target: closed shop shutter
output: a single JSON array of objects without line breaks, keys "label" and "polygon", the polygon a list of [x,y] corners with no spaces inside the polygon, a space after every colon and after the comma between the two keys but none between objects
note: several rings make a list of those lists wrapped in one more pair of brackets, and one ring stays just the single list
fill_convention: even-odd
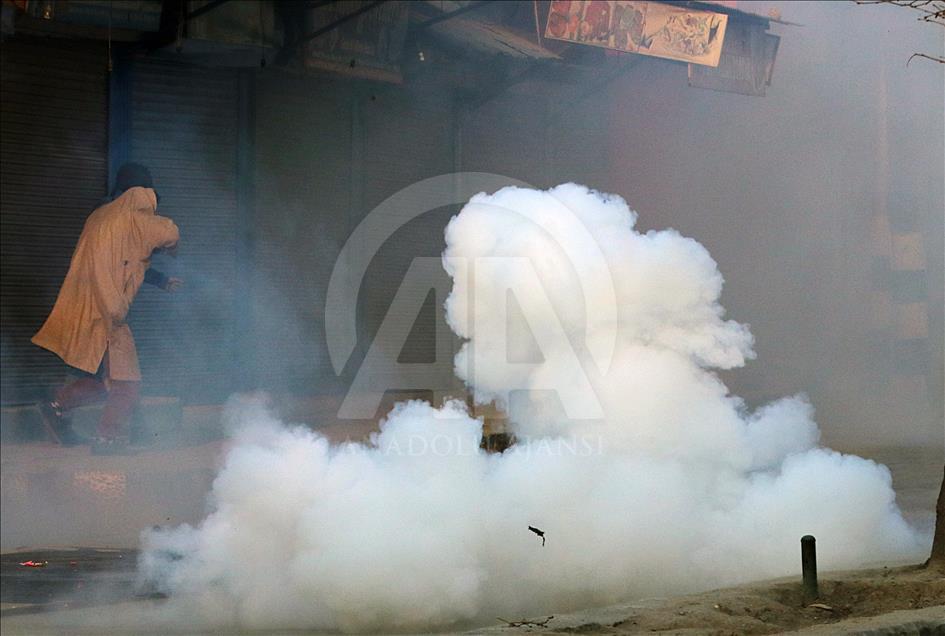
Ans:
[{"label": "closed shop shutter", "polygon": [[340,385],[328,357],[324,326],[325,293],[338,254],[351,228],[352,134],[350,90],[344,82],[293,76],[285,73],[267,72],[257,77],[256,132],[256,212],[254,227],[253,315],[255,340],[254,365],[259,387],[305,393],[331,393]]},{"label": "closed shop shutter", "polygon": [[[451,94],[445,90],[421,86],[387,91],[373,99],[365,99],[362,105],[364,214],[387,198],[405,188],[424,179],[453,172],[453,106]],[[362,333],[371,342],[391,309],[391,303],[415,257],[439,257],[445,248],[444,233],[445,225],[457,210],[455,205],[428,211],[399,229],[386,240],[371,262],[361,291]],[[457,346],[446,326],[443,305],[446,297],[430,292],[417,316],[415,307],[406,307],[403,315],[389,317],[413,324],[405,345],[398,342],[376,342],[387,358],[403,364],[436,362],[442,368],[443,390],[456,385],[452,371],[452,358]],[[400,385],[401,379],[396,377],[385,380],[388,387],[407,390],[431,388]],[[442,288],[449,289],[449,279],[439,267],[436,273]]]},{"label": "closed shop shutter", "polygon": [[[546,84],[523,83],[465,113],[461,126],[462,144],[462,169],[470,172],[481,171],[509,177],[543,189],[568,180],[571,166],[580,166],[584,157],[574,154],[574,150],[561,140],[581,134],[575,131],[583,125],[564,120],[549,120],[552,111],[565,108],[560,104],[549,106],[547,95],[557,89]],[[590,152],[594,158],[591,169],[600,163],[603,148],[594,144],[594,136],[583,138],[580,153]],[[598,121],[591,119],[597,131],[608,129]],[[549,171],[553,162],[556,173],[554,182]],[[555,124],[555,130],[548,131],[549,121]],[[584,177],[579,169],[578,178]]]},{"label": "closed shop shutter", "polygon": [[[255,362],[262,388],[322,393],[335,391],[358,371],[360,360],[375,335],[414,256],[439,256],[443,249],[443,228],[455,209],[433,210],[398,230],[375,255],[360,288],[359,317],[359,345],[340,384],[330,364],[324,334],[325,292],[339,252],[364,215],[387,197],[417,181],[452,171],[451,100],[447,92],[424,89],[414,94],[404,87],[380,88],[338,80],[302,78],[266,72],[257,78],[256,131],[256,219],[254,225],[254,323],[257,336]],[[443,298],[429,296],[405,345],[383,352],[403,363],[440,361],[444,382],[453,386],[452,357],[455,345],[447,329],[437,342],[437,328],[444,329]],[[403,385],[397,377],[382,378],[386,388],[428,389]]]},{"label": "closed shop shutter", "polygon": [[229,391],[235,370],[234,315],[242,281],[236,281],[236,261],[238,233],[237,208],[238,79],[235,70],[207,69],[158,60],[137,59],[132,68],[132,103],[131,158],[150,167],[160,200],[159,213],[173,219],[180,228],[181,238],[178,259],[157,255],[152,266],[186,281],[182,289],[173,294],[145,285],[132,308],[129,321],[136,338],[146,392],[176,394],[191,402],[219,400]]},{"label": "closed shop shutter", "polygon": [[0,105],[0,234],[2,242],[0,276],[2,395],[3,404],[39,399],[63,379],[66,367],[56,356],[30,344],[30,339],[48,315],[69,265],[71,255],[87,215],[103,200],[107,185],[107,108],[106,53],[103,45],[47,39],[26,39],[19,36],[5,39],[0,47]]}]

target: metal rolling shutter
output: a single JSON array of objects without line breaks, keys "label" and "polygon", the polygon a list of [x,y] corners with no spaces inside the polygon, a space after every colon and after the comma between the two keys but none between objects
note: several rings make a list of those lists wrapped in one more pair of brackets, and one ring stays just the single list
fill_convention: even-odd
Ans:
[{"label": "metal rolling shutter", "polygon": [[255,337],[254,368],[261,388],[326,393],[339,385],[330,363],[326,347],[323,312],[327,287],[338,254],[348,234],[351,193],[351,113],[349,91],[344,84],[274,73],[262,73],[258,79],[256,130],[256,221],[254,225],[253,317]]},{"label": "metal rolling shutter", "polygon": [[[368,212],[385,199],[406,187],[421,180],[453,171],[453,108],[451,95],[445,90],[420,89],[414,92],[401,88],[364,101],[362,107],[364,148],[363,153],[364,214]],[[444,227],[457,208],[451,207],[430,211],[401,228],[385,242],[373,259],[362,288],[363,332],[368,339],[374,338],[414,257],[441,255],[444,248]],[[437,343],[437,324],[445,324],[443,305],[444,299],[431,293],[427,296],[406,343],[400,351],[384,351],[389,357],[403,363],[437,363],[442,366],[445,384],[452,384],[452,354],[456,346],[453,341]],[[391,378],[389,386],[407,390],[429,388],[425,387],[396,386],[397,378]],[[450,336],[440,329],[441,340]],[[444,281],[448,280],[445,272],[439,272]],[[437,359],[437,344],[441,347]]]},{"label": "metal rolling shutter", "polygon": [[238,232],[236,187],[238,127],[238,79],[234,70],[206,69],[163,61],[136,59],[132,71],[132,159],[150,167],[159,197],[159,213],[173,219],[180,228],[181,238],[178,259],[157,255],[152,266],[185,280],[184,288],[172,294],[145,285],[132,307],[129,320],[136,339],[146,391],[171,393],[192,402],[221,399],[230,388],[234,366],[234,318],[236,295],[245,283],[235,280]]},{"label": "metal rolling shutter", "polygon": [[11,403],[38,399],[62,380],[66,368],[55,355],[33,346],[28,339],[39,329],[52,307],[86,217],[102,201],[107,185],[107,120],[106,63],[104,45],[45,39],[34,40],[17,37],[5,40],[0,48],[0,105],[0,241],[2,256],[0,271],[2,402]]},{"label": "metal rolling shutter", "polygon": [[[580,164],[581,158],[571,156],[574,151],[569,147],[566,153],[560,150],[561,138],[573,134],[574,123],[554,119],[555,130],[549,132],[548,127],[551,108],[546,97],[549,89],[545,83],[536,85],[529,83],[517,87],[465,113],[462,123],[462,169],[466,171],[482,171],[510,177],[541,188],[557,185],[561,172],[567,173],[566,163]],[[600,160],[602,149],[591,142],[592,138],[583,140],[583,145]],[[552,176],[550,170],[553,161],[559,174]],[[598,124],[597,129],[607,129]],[[523,117],[523,113],[529,113],[529,117]]]}]

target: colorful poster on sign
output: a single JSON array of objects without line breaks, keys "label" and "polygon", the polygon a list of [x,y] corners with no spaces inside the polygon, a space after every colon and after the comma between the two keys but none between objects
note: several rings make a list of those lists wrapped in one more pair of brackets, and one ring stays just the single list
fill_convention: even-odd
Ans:
[{"label": "colorful poster on sign", "polygon": [[555,0],[551,3],[545,34],[547,38],[670,59],[714,67],[718,65],[726,30],[728,15],[647,1],[625,0]]}]

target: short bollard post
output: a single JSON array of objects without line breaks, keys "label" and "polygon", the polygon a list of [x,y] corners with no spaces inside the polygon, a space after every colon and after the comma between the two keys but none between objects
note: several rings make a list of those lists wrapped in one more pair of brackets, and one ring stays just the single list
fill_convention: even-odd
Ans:
[{"label": "short bollard post", "polygon": [[818,597],[818,589],[816,555],[815,538],[810,535],[805,535],[801,539],[802,572],[804,597],[806,602],[812,601]]}]

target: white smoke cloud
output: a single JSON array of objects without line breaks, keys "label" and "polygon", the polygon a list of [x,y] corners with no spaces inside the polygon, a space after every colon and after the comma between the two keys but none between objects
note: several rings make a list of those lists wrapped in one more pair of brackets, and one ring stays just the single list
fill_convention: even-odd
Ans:
[{"label": "white smoke cloud", "polygon": [[[873,462],[820,448],[811,405],[802,397],[784,398],[750,414],[711,371],[739,366],[754,355],[748,327],[726,319],[718,298],[724,281],[703,246],[670,230],[640,234],[634,230],[635,215],[621,198],[568,183],[545,192],[515,188],[475,196],[447,228],[446,265],[455,282],[447,305],[449,325],[468,342],[457,358],[457,371],[481,401],[503,399],[519,442],[501,456],[480,452],[481,424],[457,401],[436,408],[416,400],[396,406],[370,443],[333,446],[314,432],[278,423],[263,407],[239,402],[231,409],[236,433],[233,447],[212,489],[212,512],[200,526],[145,532],[141,579],[169,593],[172,613],[211,626],[326,629],[352,631],[431,630],[605,603],[647,595],[693,590],[797,572],[800,536],[817,536],[821,568],[850,568],[869,562],[919,557],[927,542],[907,525],[896,507],[888,469]],[[525,319],[549,300],[567,337],[563,342],[544,324],[510,324],[505,312],[475,300],[501,294],[520,270],[476,270],[476,258],[526,257],[543,285],[514,297]],[[567,382],[585,371],[604,415],[594,419],[568,419],[558,397],[545,391],[507,395],[508,386],[540,388]],[[598,243],[605,263],[559,242],[567,216],[576,217]],[[617,342],[610,367],[599,370],[587,354],[589,341]],[[586,311],[595,305],[593,294],[616,293],[617,323]],[[473,276],[462,276],[449,258],[473,262]],[[529,524],[545,530],[547,545],[528,530]],[[572,347],[584,364],[576,370],[567,349]]]}]

